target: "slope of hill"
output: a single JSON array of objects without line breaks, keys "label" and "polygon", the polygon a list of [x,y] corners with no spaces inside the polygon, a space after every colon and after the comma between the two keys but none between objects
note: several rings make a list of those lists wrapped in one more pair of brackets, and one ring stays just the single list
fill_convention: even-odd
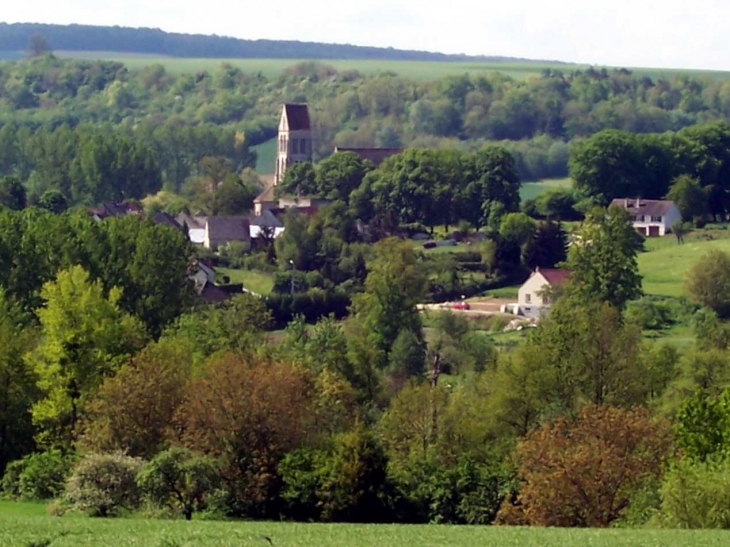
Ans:
[{"label": "slope of hill", "polygon": [[718,250],[730,252],[730,234],[724,230],[701,230],[687,236],[685,245],[677,245],[674,237],[670,236],[664,238],[647,240],[647,246],[650,252],[639,255],[638,260],[639,268],[643,278],[643,289],[647,294],[678,297],[684,294],[684,284],[687,274],[695,262],[711,250]]},{"label": "slope of hill", "polygon": [[[403,50],[342,44],[331,44],[295,41],[247,40],[221,36],[197,35],[170,33],[158,29],[144,28],[108,27],[81,25],[54,25],[30,23],[0,24],[0,52],[17,52],[27,49],[32,35],[41,33],[54,50],[93,51],[112,51],[124,53],[139,53],[178,57],[217,58],[256,58],[279,59],[303,58],[312,59],[378,59],[383,60],[434,61],[533,62],[529,60],[495,56],[470,56],[461,54],[453,55],[432,52]],[[550,64],[560,64],[556,60]]]}]

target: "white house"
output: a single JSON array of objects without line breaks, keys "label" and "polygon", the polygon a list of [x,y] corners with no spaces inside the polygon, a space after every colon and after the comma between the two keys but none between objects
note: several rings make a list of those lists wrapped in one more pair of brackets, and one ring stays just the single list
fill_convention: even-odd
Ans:
[{"label": "white house", "polygon": [[544,292],[547,288],[561,286],[569,277],[571,271],[560,269],[543,269],[537,268],[531,275],[529,279],[521,286],[518,292],[518,313],[528,317],[540,317],[548,312],[552,303],[549,298]]},{"label": "white house", "polygon": [[643,235],[650,237],[663,236],[670,232],[674,223],[678,220],[682,220],[682,216],[674,201],[662,200],[628,199],[614,199],[611,205],[623,208],[629,211],[634,228]]}]

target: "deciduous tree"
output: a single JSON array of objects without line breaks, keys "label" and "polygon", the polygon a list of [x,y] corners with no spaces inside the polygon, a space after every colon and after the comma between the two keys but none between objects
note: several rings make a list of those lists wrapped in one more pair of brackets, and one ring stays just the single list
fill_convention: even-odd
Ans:
[{"label": "deciduous tree", "polygon": [[674,180],[666,197],[675,203],[681,212],[683,221],[691,221],[700,219],[708,213],[708,203],[707,194],[700,185],[699,180],[688,175],[681,175]]},{"label": "deciduous tree", "polygon": [[714,249],[709,251],[693,265],[687,275],[686,282],[686,290],[691,299],[713,310],[721,317],[728,317],[730,313],[730,255],[718,249]]},{"label": "deciduous tree", "polygon": [[185,386],[192,373],[192,352],[189,344],[182,340],[164,340],[150,345],[125,365],[113,376],[107,377],[86,406],[83,427],[82,444],[96,452],[107,452],[120,451],[135,457],[149,458],[166,447],[166,437],[174,415],[182,401]]},{"label": "deciduous tree", "polygon": [[363,324],[368,334],[368,339],[379,355],[379,366],[383,367],[387,365],[388,357],[397,338],[403,330],[410,331],[422,340],[422,328],[417,306],[423,298],[426,280],[423,267],[419,265],[417,257],[410,244],[390,238],[378,243],[375,247],[375,257],[369,267],[369,271],[365,284],[365,293],[355,297],[353,305],[356,316]]},{"label": "deciduous tree", "polygon": [[637,298],[641,295],[641,277],[638,272],[637,254],[642,246],[641,236],[634,230],[629,220],[628,212],[617,207],[610,207],[608,211],[601,209],[591,211],[575,236],[568,257],[567,265],[571,272],[568,292],[588,301],[598,301],[607,302],[620,309],[624,307],[627,301]]},{"label": "deciduous tree", "polygon": [[79,265],[59,273],[56,281],[47,283],[41,293],[46,306],[37,311],[41,326],[41,339],[39,347],[27,355],[27,362],[37,376],[37,384],[42,393],[42,398],[34,404],[32,411],[33,420],[40,430],[37,440],[44,445],[63,448],[71,447],[76,441],[82,409],[91,393],[101,384],[105,376],[114,372],[132,355],[143,346],[146,337],[139,321],[120,310],[118,303],[122,292],[115,288],[105,297],[101,284],[90,282],[88,274]]},{"label": "deciduous tree", "polygon": [[33,426],[31,422],[30,409],[37,395],[35,380],[23,361],[23,355],[32,348],[34,341],[33,330],[20,324],[21,315],[17,307],[10,302],[1,288],[0,290],[0,475],[8,463],[21,457],[33,449]]},{"label": "deciduous tree", "polygon": [[218,459],[221,467],[221,476],[230,496],[230,506],[234,513],[256,517],[273,516],[276,506],[277,466],[283,455],[313,438],[315,394],[312,375],[302,368],[281,363],[247,362],[231,354],[217,359],[209,365],[205,376],[190,383],[186,391],[186,398],[177,415],[176,437],[187,447]]},{"label": "deciduous tree", "polygon": [[[667,423],[652,417],[646,409],[626,410],[609,407],[591,407],[586,408],[576,420],[559,419],[532,432],[520,443],[515,454],[520,482],[518,506],[527,523],[542,526],[554,526],[607,527],[617,520],[628,506],[633,493],[649,478],[658,478],[662,472],[662,463],[671,445],[671,433]],[[510,511],[508,504],[502,508],[506,518]]]},{"label": "deciduous tree", "polygon": [[183,448],[170,448],[156,456],[144,466],[137,477],[137,483],[145,496],[157,506],[171,509],[177,513],[182,514],[186,520],[191,520],[193,513],[205,508],[208,495],[212,493],[219,482],[215,462],[210,459]]}]

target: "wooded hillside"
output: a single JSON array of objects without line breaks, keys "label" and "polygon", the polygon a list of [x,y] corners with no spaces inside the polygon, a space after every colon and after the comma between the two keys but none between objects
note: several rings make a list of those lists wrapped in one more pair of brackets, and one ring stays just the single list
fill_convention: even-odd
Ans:
[{"label": "wooded hillside", "polygon": [[150,54],[178,57],[217,58],[260,58],[367,59],[422,61],[528,61],[523,59],[494,56],[449,55],[440,53],[359,46],[347,44],[333,44],[293,41],[263,40],[248,40],[219,36],[168,33],[159,29],[93,26],[85,25],[54,25],[31,23],[18,23],[14,24],[0,23],[0,51],[22,51],[27,49],[32,36],[37,33],[43,34],[53,49],[80,51],[107,51]]}]

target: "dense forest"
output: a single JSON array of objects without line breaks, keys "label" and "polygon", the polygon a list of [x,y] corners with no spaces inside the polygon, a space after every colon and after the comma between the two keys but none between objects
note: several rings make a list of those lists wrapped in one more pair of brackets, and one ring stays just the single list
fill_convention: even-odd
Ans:
[{"label": "dense forest", "polygon": [[303,63],[289,68],[283,76],[269,79],[259,74],[247,74],[225,63],[209,73],[170,75],[161,64],[129,72],[121,63],[62,60],[48,55],[0,65],[0,125],[17,124],[34,130],[62,125],[107,124],[126,132],[150,133],[179,127],[216,125],[243,132],[250,147],[274,137],[279,109],[283,102],[308,102],[313,120],[317,160],[331,153],[333,146],[434,147],[474,151],[489,142],[502,144],[514,155],[521,180],[566,176],[570,143],[607,128],[637,133],[662,133],[709,121],[726,120],[730,114],[730,82],[679,76],[671,80],[653,80],[624,71],[589,70],[566,73],[549,71],[521,82],[496,73],[445,78],[430,82],[416,81],[388,73],[366,76],[354,71],[339,72],[323,63]]},{"label": "dense forest", "polygon": [[25,51],[33,35],[42,34],[53,49],[71,51],[107,51],[150,54],[175,57],[216,58],[345,59],[397,60],[408,61],[512,61],[531,62],[528,60],[495,56],[475,56],[350,45],[278,40],[249,40],[211,35],[196,35],[164,32],[160,29],[92,26],[88,25],[59,25],[28,23],[0,24],[0,51],[12,52]]}]

